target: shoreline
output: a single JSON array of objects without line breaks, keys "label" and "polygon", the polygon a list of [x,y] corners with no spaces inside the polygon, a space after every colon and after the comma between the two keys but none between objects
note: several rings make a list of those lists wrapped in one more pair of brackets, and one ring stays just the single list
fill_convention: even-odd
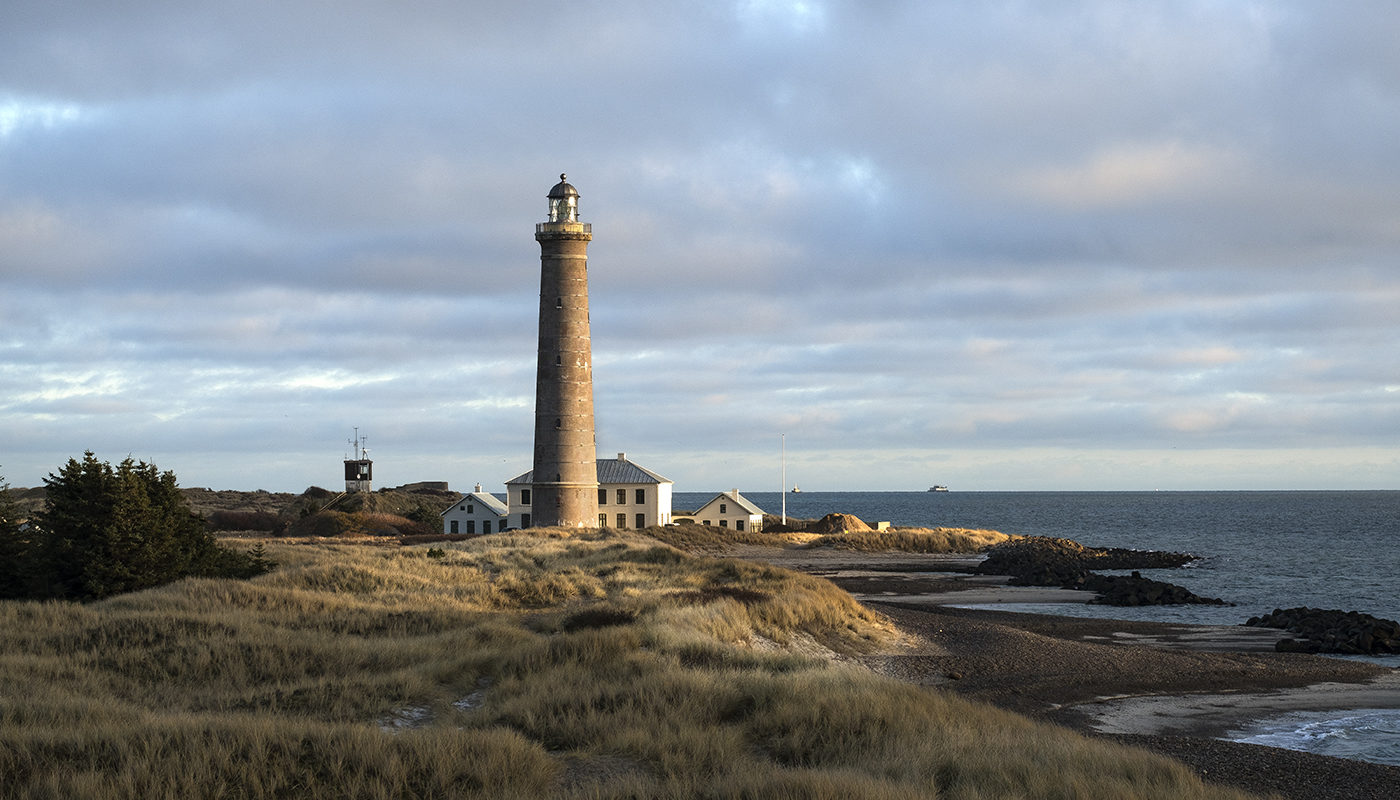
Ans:
[{"label": "shoreline", "polygon": [[1133,621],[996,610],[996,603],[1083,602],[1082,592],[1050,588],[1004,586],[1005,578],[946,573],[977,561],[980,557],[743,547],[723,555],[759,561],[824,577],[851,593],[859,601],[891,619],[911,644],[903,651],[860,658],[870,669],[907,682],[939,688],[1083,733],[1153,750],[1186,763],[1206,780],[1288,798],[1391,798],[1400,786],[1400,767],[1213,738],[1232,728],[1297,709],[1343,711],[1361,708],[1400,708],[1400,660],[1393,666],[1314,655],[1275,652],[1273,645],[1287,632],[1246,626]]}]

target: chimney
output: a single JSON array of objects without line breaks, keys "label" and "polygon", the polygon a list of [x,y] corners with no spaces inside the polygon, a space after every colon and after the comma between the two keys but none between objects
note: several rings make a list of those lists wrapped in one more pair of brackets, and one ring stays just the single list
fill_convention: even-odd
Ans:
[{"label": "chimney", "polygon": [[622,461],[626,461],[626,456],[625,452],[619,452],[617,455],[617,460]]},{"label": "chimney", "polygon": [[480,483],[476,483],[474,491],[478,493],[479,493],[483,491],[483,487]]}]

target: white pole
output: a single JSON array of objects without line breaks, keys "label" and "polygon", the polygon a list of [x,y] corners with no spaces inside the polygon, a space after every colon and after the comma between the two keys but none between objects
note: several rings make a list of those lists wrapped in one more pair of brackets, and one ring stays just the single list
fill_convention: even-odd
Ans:
[{"label": "white pole", "polygon": [[780,495],[782,499],[781,506],[782,507],[781,518],[782,524],[786,526],[786,495],[785,458],[785,434],[781,434],[782,452],[781,465],[782,463],[781,477]]}]

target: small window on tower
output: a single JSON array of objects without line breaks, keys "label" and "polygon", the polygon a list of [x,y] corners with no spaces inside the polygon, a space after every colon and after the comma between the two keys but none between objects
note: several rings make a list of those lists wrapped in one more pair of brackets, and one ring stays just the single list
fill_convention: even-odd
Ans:
[{"label": "small window on tower", "polygon": [[563,308],[562,297],[556,297],[555,308]]}]

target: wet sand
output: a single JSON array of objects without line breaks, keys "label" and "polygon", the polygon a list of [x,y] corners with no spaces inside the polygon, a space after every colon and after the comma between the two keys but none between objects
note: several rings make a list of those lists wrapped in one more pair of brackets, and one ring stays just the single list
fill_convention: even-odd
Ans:
[{"label": "wet sand", "polygon": [[[734,555],[825,576],[895,622],[911,641],[907,650],[863,658],[868,667],[898,679],[940,688],[1095,736],[1111,738],[1178,758],[1207,780],[1289,799],[1400,798],[1400,768],[1213,739],[1244,721],[1294,709],[1400,708],[1400,672],[1368,663],[1272,650],[1280,631],[1239,626],[1210,626],[1106,620],[988,610],[998,602],[1029,602],[1017,587],[1004,587],[1004,579],[940,572],[967,567],[973,558],[790,550],[750,548]],[[1034,588],[1038,602],[1084,602],[1083,593]],[[972,602],[984,604],[977,608],[952,607]]]}]

